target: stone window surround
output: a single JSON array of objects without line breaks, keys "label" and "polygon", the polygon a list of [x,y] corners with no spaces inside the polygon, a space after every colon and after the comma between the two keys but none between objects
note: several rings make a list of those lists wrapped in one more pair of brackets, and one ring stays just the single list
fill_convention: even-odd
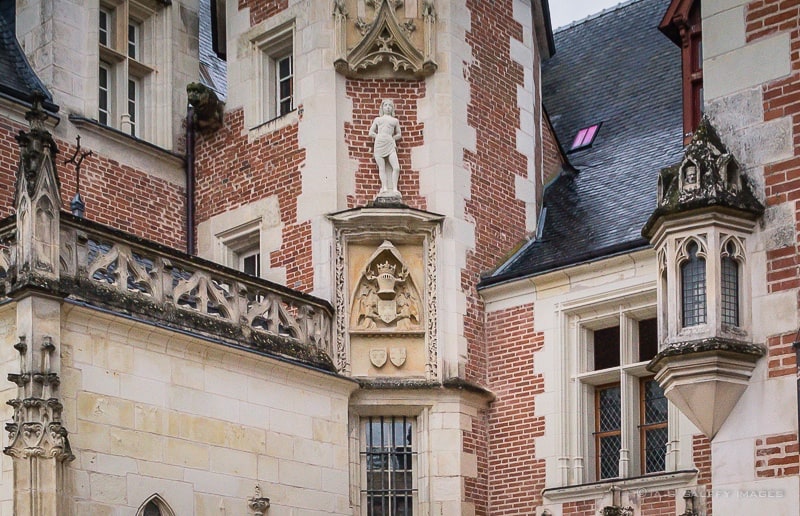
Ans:
[{"label": "stone window surround", "polygon": [[[296,46],[296,27],[295,18],[284,19],[286,16],[277,16],[264,23],[269,23],[269,28],[262,24],[256,35],[249,37],[252,50],[251,69],[255,71],[254,90],[250,98],[255,99],[255,104],[251,104],[251,113],[246,113],[246,126],[250,125],[250,137],[257,137],[295,123],[299,120],[299,80],[296,72],[299,68],[298,57]],[[276,95],[276,59],[291,54],[293,62],[293,89],[292,110],[282,115],[278,115]]]},{"label": "stone window surround", "polygon": [[[160,84],[168,74],[153,74],[156,69],[164,71],[166,57],[163,52],[156,52],[154,45],[161,35],[160,31],[167,25],[161,20],[167,7],[150,0],[126,0],[108,1],[102,0],[94,12],[93,27],[97,27],[97,71],[94,80],[93,94],[86,97],[93,105],[86,105],[91,118],[98,118],[100,109],[99,86],[99,70],[101,66],[109,71],[111,91],[108,106],[112,116],[107,126],[129,133],[130,129],[127,112],[129,80],[134,80],[137,86],[136,113],[136,137],[166,148],[171,148],[170,138],[162,137],[162,133],[171,137],[169,131],[160,131],[157,120],[171,120],[167,113],[161,112],[155,99],[155,89],[169,86]],[[109,46],[99,44],[99,18],[101,9],[111,15]],[[138,36],[136,59],[128,57],[128,20],[136,23]]]},{"label": "stone window surround", "polygon": [[[594,398],[595,386],[617,382],[621,383],[623,403],[622,426],[621,478],[601,481],[632,479],[640,477],[639,416],[639,387],[641,378],[652,376],[645,368],[647,361],[639,362],[633,359],[634,332],[638,330],[637,321],[656,317],[656,297],[655,284],[624,289],[600,296],[572,301],[560,312],[563,346],[556,352],[562,355],[554,359],[562,365],[562,403],[567,409],[560,424],[562,431],[557,441],[560,450],[558,462],[559,476],[557,484],[563,486],[578,486],[595,483],[594,424]],[[620,324],[621,366],[596,372],[591,370],[593,366],[591,353],[582,352],[591,341],[593,331]],[[668,440],[665,475],[677,469],[679,445],[679,411],[670,403],[668,407]],[[662,474],[650,475],[653,479]],[[556,484],[549,480],[548,485]]]},{"label": "stone window surround", "polygon": [[157,508],[161,516],[175,516],[174,512],[160,495],[154,494],[142,503],[136,514],[138,516],[147,516],[151,513],[145,511],[148,507],[148,505],[155,505]]},{"label": "stone window surround", "polygon": [[368,417],[382,416],[387,417],[404,417],[411,418],[414,431],[413,447],[415,454],[414,465],[416,494],[414,498],[413,514],[420,514],[422,506],[427,503],[430,490],[429,466],[431,450],[429,436],[431,406],[421,405],[412,400],[387,400],[380,398],[373,400],[364,400],[363,404],[351,405],[349,420],[350,450],[351,505],[359,507],[358,514],[367,515],[366,496],[362,489],[366,489],[366,469],[360,457],[366,443],[363,426],[363,420]]}]

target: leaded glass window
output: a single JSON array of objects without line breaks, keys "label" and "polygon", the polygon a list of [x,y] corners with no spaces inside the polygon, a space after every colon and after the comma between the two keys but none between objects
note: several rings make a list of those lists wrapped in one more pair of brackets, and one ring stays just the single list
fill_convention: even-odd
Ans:
[{"label": "leaded glass window", "polygon": [[161,511],[155,502],[151,500],[145,506],[142,513],[143,516],[162,516]]},{"label": "leaded glass window", "polygon": [[728,242],[725,248],[726,255],[721,258],[721,319],[723,325],[732,326],[739,326],[739,264],[733,256],[736,250],[733,242]]},{"label": "leaded glass window", "polygon": [[405,417],[368,417],[363,420],[365,445],[361,454],[366,473],[366,484],[362,492],[365,496],[366,512],[367,516],[409,516],[413,514],[413,505],[416,492],[413,472],[416,455],[412,445],[413,419]]},{"label": "leaded glass window", "polygon": [[619,383],[597,388],[595,392],[595,441],[597,457],[597,471],[598,479],[614,478],[619,476],[619,459],[621,444],[621,392]]},{"label": "leaded glass window", "polygon": [[668,404],[662,388],[652,377],[641,380],[640,391],[641,402],[640,407],[640,441],[642,449],[642,473],[646,474],[665,470],[666,462],[666,446],[668,439],[667,423],[668,419]]},{"label": "leaded glass window", "polygon": [[698,255],[699,248],[695,242],[690,242],[686,249],[688,258],[681,266],[682,304],[682,319],[684,327],[694,326],[706,323],[706,274],[705,259]]}]

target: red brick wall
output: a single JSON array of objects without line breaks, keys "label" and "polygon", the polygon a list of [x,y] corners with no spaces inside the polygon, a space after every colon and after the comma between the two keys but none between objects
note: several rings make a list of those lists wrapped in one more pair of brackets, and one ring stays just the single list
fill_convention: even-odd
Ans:
[{"label": "red brick wall", "polygon": [[676,501],[675,492],[671,490],[648,492],[641,497],[641,516],[661,516],[667,514],[676,514]]},{"label": "red brick wall", "polygon": [[796,355],[792,345],[796,334],[793,332],[785,334],[769,337],[767,342],[768,352],[768,375],[770,378],[792,374],[796,374],[797,370],[796,365]]},{"label": "red brick wall", "polygon": [[378,116],[381,102],[385,99],[393,99],[395,106],[395,115],[401,124],[401,137],[398,141],[397,150],[401,170],[398,185],[405,204],[418,209],[426,209],[426,202],[419,192],[419,172],[411,168],[411,148],[423,145],[423,125],[417,121],[417,102],[425,96],[426,88],[424,81],[414,81],[390,79],[346,79],[346,95],[352,102],[352,122],[345,123],[345,141],[348,147],[350,157],[358,162],[358,168],[355,174],[355,193],[348,196],[348,207],[364,206],[375,198],[380,188],[380,180],[373,155],[374,141],[369,135],[369,129],[374,118]]},{"label": "red brick wall", "polygon": [[196,183],[196,220],[198,224],[221,213],[272,195],[277,195],[283,228],[281,249],[270,254],[269,267],[285,267],[287,286],[307,292],[313,290],[312,245],[310,221],[297,221],[297,201],[302,189],[300,169],[305,160],[306,151],[298,146],[298,123],[291,124],[264,135],[249,143],[247,133],[243,126],[243,109],[226,113],[224,127],[209,137],[200,137],[197,142]]},{"label": "red brick wall", "polygon": [[692,446],[694,464],[698,471],[697,483],[699,496],[695,499],[695,508],[699,510],[704,504],[706,508],[706,516],[712,516],[712,484],[711,465],[712,461],[711,450],[711,444],[708,438],[701,434],[693,435]]},{"label": "red brick wall", "polygon": [[[777,163],[765,165],[764,172],[766,202],[769,207],[790,202],[795,212],[795,227],[800,229],[800,158],[800,3],[794,1],[776,0],[756,0],[748,4],[745,11],[746,31],[746,41],[751,42],[779,33],[788,33],[791,40],[791,75],[763,85],[764,115],[765,121],[791,116],[794,136],[794,157]],[[769,292],[778,292],[800,287],[800,265],[796,236],[793,245],[767,252],[767,280]],[[785,346],[787,336],[770,338],[770,376],[782,376],[794,362]],[[778,351],[779,360],[772,351]]]},{"label": "red brick wall", "polygon": [[488,495],[486,488],[489,476],[488,460],[487,455],[488,451],[486,444],[489,438],[488,429],[488,411],[481,411],[478,416],[472,418],[471,431],[463,434],[463,452],[477,455],[477,478],[464,478],[465,492],[474,494],[469,500],[475,504],[476,510],[476,515],[487,515]]},{"label": "red brick wall", "polygon": [[242,10],[246,8],[250,8],[250,25],[253,26],[270,17],[284,10],[288,7],[288,0],[238,0],[238,9]]},{"label": "red brick wall", "polygon": [[[185,250],[185,189],[179,186],[95,153],[83,161],[81,168],[81,193],[86,205],[86,218],[180,250]],[[28,127],[0,117],[0,218],[13,214],[14,186],[19,157],[19,147],[14,138],[20,129],[28,131]],[[73,165],[64,165],[63,161],[71,157],[75,150],[74,144],[57,140],[59,152],[56,158],[56,167],[61,183],[62,210],[69,211],[69,204],[75,192],[75,171]],[[93,150],[85,147],[81,150]]]},{"label": "red brick wall", "polygon": [[756,440],[755,455],[756,455],[755,468],[756,477],[760,478],[767,477],[782,477],[800,474],[800,448],[798,444],[798,435],[794,433],[767,436]]},{"label": "red brick wall", "polygon": [[[525,204],[516,199],[515,176],[527,177],[527,158],[516,150],[516,134],[520,124],[520,114],[517,105],[517,88],[524,84],[523,67],[511,60],[509,46],[511,38],[522,41],[522,27],[513,19],[512,0],[485,1],[481,0],[467,0],[466,5],[470,12],[472,23],[465,39],[472,50],[473,59],[465,71],[470,89],[470,102],[467,108],[467,122],[476,132],[476,151],[464,151],[464,166],[470,171],[471,191],[465,206],[466,218],[475,225],[475,250],[469,253],[461,277],[461,287],[467,302],[464,327],[468,356],[466,375],[468,379],[483,384],[487,383],[487,344],[484,325],[484,307],[475,287],[481,273],[496,267],[504,255],[525,237]],[[476,501],[476,514],[488,514],[488,509],[479,503],[488,498],[483,485],[465,489],[466,500]],[[509,473],[503,468],[491,472],[492,476]],[[511,365],[497,361],[498,368]]]},{"label": "red brick wall", "polygon": [[595,509],[596,504],[594,500],[585,500],[587,501],[571,502],[564,503],[562,507],[562,514],[565,516],[596,516],[597,512]]},{"label": "red brick wall", "polygon": [[489,421],[489,472],[489,511],[492,515],[515,514],[532,514],[534,508],[542,503],[541,494],[545,484],[545,461],[536,457],[536,439],[544,434],[544,417],[535,416],[536,396],[544,392],[544,380],[541,374],[534,374],[534,353],[542,348],[544,341],[543,334],[534,330],[534,308],[531,304],[487,314],[487,351],[492,358],[488,370],[488,385],[498,398],[492,405]]}]

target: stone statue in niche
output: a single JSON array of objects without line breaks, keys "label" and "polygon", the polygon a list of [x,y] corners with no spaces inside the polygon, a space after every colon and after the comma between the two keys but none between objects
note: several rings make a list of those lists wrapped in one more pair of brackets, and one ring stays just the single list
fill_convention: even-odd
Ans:
[{"label": "stone statue in niche", "polygon": [[381,188],[377,198],[400,198],[402,194],[397,190],[400,170],[396,142],[401,136],[399,120],[394,116],[395,110],[394,102],[389,99],[384,99],[381,104],[379,114],[374,120],[368,133],[374,140],[374,157],[377,164],[381,183]]},{"label": "stone statue in niche", "polygon": [[352,307],[351,328],[358,331],[380,331],[384,330],[421,331],[420,300],[417,289],[400,254],[390,241],[385,241],[372,256],[361,276]]}]

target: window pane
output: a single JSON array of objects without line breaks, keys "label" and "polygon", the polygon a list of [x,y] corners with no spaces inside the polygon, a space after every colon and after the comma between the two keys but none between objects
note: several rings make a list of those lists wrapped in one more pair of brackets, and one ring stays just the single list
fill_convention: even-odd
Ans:
[{"label": "window pane", "polygon": [[662,388],[653,378],[641,380],[641,432],[640,437],[642,441],[642,472],[647,473],[663,471],[665,467],[666,448],[668,439],[667,423],[668,419],[668,404]]},{"label": "window pane", "polygon": [[722,324],[729,326],[739,326],[739,269],[737,261],[730,256],[735,252],[734,244],[729,243],[726,250],[729,255],[722,258],[721,263],[721,310]]},{"label": "window pane", "polygon": [[620,429],[621,423],[621,410],[620,385],[606,388],[598,391],[599,399],[599,425],[598,432],[616,431]]},{"label": "window pane", "polygon": [[619,454],[621,446],[621,438],[618,434],[600,438],[599,455],[599,471],[600,479],[613,478],[619,476]]},{"label": "window pane", "polygon": [[108,125],[110,118],[111,109],[110,108],[110,97],[109,93],[110,87],[110,73],[108,68],[102,64],[100,65],[98,72],[98,82],[99,86],[98,97],[98,122],[104,125]]},{"label": "window pane", "polygon": [[697,256],[698,248],[697,244],[691,242],[687,249],[689,259],[681,265],[682,299],[682,306],[683,326],[685,327],[703,324],[706,322],[706,279],[705,260]]},{"label": "window pane", "polygon": [[161,512],[157,505],[153,501],[149,501],[145,506],[143,512],[143,516],[161,516]]},{"label": "window pane", "polygon": [[128,56],[133,59],[138,59],[139,57],[138,53],[139,35],[139,25],[131,23],[128,26]]},{"label": "window pane", "polygon": [[110,39],[109,31],[110,19],[110,14],[106,11],[101,9],[99,12],[99,43],[102,45],[107,46]]},{"label": "window pane", "polygon": [[137,117],[136,115],[138,107],[138,83],[134,80],[128,80],[128,112],[130,124],[130,134],[136,137],[136,129]]},{"label": "window pane", "polygon": [[620,330],[619,326],[594,331],[594,370],[598,370],[620,366]]},{"label": "window pane", "polygon": [[650,473],[662,471],[666,469],[665,461],[666,455],[666,444],[668,440],[668,435],[667,426],[645,430],[645,453],[644,462],[645,468],[644,473]]},{"label": "window pane", "polygon": [[639,321],[638,325],[639,329],[639,361],[645,361],[650,360],[657,354],[658,348],[658,338],[657,319],[654,318],[645,320]]},{"label": "window pane", "polygon": [[370,417],[364,421],[365,449],[362,453],[362,460],[366,468],[366,507],[368,515],[413,515],[414,480],[413,471],[412,428],[411,419],[403,417]]}]

